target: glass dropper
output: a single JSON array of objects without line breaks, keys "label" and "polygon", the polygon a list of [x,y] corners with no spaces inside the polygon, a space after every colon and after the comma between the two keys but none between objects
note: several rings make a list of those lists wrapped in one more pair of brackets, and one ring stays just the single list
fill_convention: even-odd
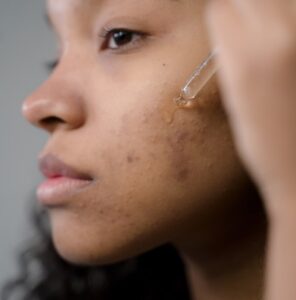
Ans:
[{"label": "glass dropper", "polygon": [[217,63],[215,62],[215,58],[218,50],[213,50],[208,56],[195,70],[189,79],[181,90],[179,97],[175,99],[176,104],[181,107],[187,107],[197,101],[197,97],[200,92],[210,79],[214,76],[218,69]]}]

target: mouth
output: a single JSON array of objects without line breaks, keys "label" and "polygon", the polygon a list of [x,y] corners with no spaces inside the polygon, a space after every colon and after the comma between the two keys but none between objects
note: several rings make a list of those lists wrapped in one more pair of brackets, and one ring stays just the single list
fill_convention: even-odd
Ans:
[{"label": "mouth", "polygon": [[40,203],[46,206],[59,206],[65,204],[71,196],[77,194],[86,188],[94,182],[94,178],[84,173],[80,172],[73,168],[67,165],[56,157],[53,155],[49,154],[39,159],[39,168],[45,179],[39,186],[37,190],[37,197]]}]

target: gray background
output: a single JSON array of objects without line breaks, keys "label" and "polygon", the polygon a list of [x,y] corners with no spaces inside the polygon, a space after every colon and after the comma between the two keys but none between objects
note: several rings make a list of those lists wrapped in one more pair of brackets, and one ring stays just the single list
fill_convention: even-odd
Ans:
[{"label": "gray background", "polygon": [[48,76],[45,66],[46,61],[54,60],[56,53],[55,40],[45,21],[45,0],[0,0],[0,199],[1,203],[0,210],[0,289],[7,278],[16,273],[17,265],[15,257],[24,241],[32,234],[29,225],[28,205],[34,196],[34,189],[40,180],[40,176],[37,167],[36,158],[46,139],[46,134],[32,127],[22,118],[20,111],[22,100]]}]

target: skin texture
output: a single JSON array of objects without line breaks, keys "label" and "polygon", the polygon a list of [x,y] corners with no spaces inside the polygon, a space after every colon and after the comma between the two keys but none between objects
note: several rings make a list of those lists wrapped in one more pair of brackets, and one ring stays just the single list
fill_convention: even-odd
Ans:
[{"label": "skin texture", "polygon": [[[248,32],[245,25],[254,23],[241,18],[241,13],[258,21],[264,14],[261,6],[262,15],[255,13],[254,1],[214,1],[208,4],[205,24],[206,1],[126,0],[48,0],[48,11],[51,22],[59,38],[60,52],[58,65],[48,80],[26,99],[23,109],[24,115],[31,123],[48,131],[51,135],[41,155],[52,154],[67,164],[93,178],[93,185],[65,199],[61,205],[49,208],[53,239],[60,254],[73,263],[104,264],[122,260],[167,242],[172,242],[179,250],[186,264],[194,298],[203,300],[226,299],[261,299],[263,288],[263,270],[266,224],[259,197],[235,150],[230,129],[215,79],[205,88],[196,107],[189,109],[176,109],[173,99],[178,96],[179,90],[193,70],[209,53],[208,29],[212,45],[219,45],[221,52],[219,63],[224,67],[219,80],[240,155],[266,199],[272,194],[281,195],[283,190],[292,192],[292,188],[286,189],[293,168],[276,169],[282,165],[278,158],[284,153],[272,141],[270,132],[281,135],[272,125],[275,119],[261,118],[267,106],[271,117],[276,119],[276,112],[281,112],[283,121],[288,111],[279,110],[280,105],[269,105],[271,99],[295,99],[295,89],[285,94],[283,88],[292,76],[291,70],[272,68],[275,56],[256,61],[255,67],[262,71],[257,77],[250,76],[250,62],[259,48],[262,59],[266,44],[257,44],[258,35]],[[102,34],[105,28],[125,28],[146,33],[121,49],[111,49]],[[262,85],[255,86],[267,64],[274,75],[277,71],[287,74],[278,93],[270,92],[261,103]],[[287,179],[275,192],[272,188],[276,171]],[[288,115],[289,124],[282,129],[286,132],[295,120],[294,115]],[[284,166],[291,166],[293,150],[287,157]],[[280,75],[266,79],[278,83]],[[273,15],[266,15],[264,20],[272,20]],[[289,141],[291,136],[287,135],[284,141]],[[267,298],[275,300],[284,298]]]},{"label": "skin texture", "polygon": [[[177,240],[190,228],[195,228],[198,223],[202,223],[212,202],[224,201],[227,195],[238,192],[248,184],[247,178],[234,152],[227,122],[218,97],[214,81],[203,94],[204,104],[197,110],[178,110],[173,116],[173,122],[169,123],[167,117],[175,106],[173,99],[195,66],[207,55],[208,49],[202,13],[204,3],[195,1],[181,2],[167,1],[127,1],[123,4],[119,1],[50,1],[48,3],[48,12],[52,23],[60,39],[60,61],[50,78],[24,102],[24,115],[33,123],[49,131],[51,136],[41,155],[52,154],[76,169],[95,178],[94,185],[67,199],[61,206],[50,208],[53,237],[60,254],[75,263],[108,263],[123,259],[166,242]],[[128,28],[146,32],[150,35],[122,50],[118,51],[103,48],[104,39],[99,37],[104,26],[110,28]]]}]

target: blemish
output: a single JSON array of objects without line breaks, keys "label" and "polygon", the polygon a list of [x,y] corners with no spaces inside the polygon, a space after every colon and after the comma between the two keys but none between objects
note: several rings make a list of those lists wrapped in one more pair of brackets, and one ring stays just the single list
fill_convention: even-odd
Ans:
[{"label": "blemish", "polygon": [[182,132],[178,132],[172,137],[167,137],[167,141],[168,143],[174,151],[179,153],[179,154],[183,152],[187,141],[191,140],[192,139],[189,133],[185,131],[180,131]]},{"label": "blemish", "polygon": [[185,169],[182,169],[178,172],[176,180],[177,179],[179,181],[185,181],[189,176],[189,170],[187,168],[183,168]]},{"label": "blemish", "polygon": [[181,132],[176,135],[176,142],[179,143],[184,143],[189,137],[189,133],[185,131]]},{"label": "blemish", "polygon": [[128,163],[132,163],[139,160],[139,157],[135,155],[130,153],[130,154],[127,155],[126,159]]},{"label": "blemish", "polygon": [[132,155],[128,155],[127,157],[127,161],[128,163],[132,163],[134,161],[134,157]]}]

